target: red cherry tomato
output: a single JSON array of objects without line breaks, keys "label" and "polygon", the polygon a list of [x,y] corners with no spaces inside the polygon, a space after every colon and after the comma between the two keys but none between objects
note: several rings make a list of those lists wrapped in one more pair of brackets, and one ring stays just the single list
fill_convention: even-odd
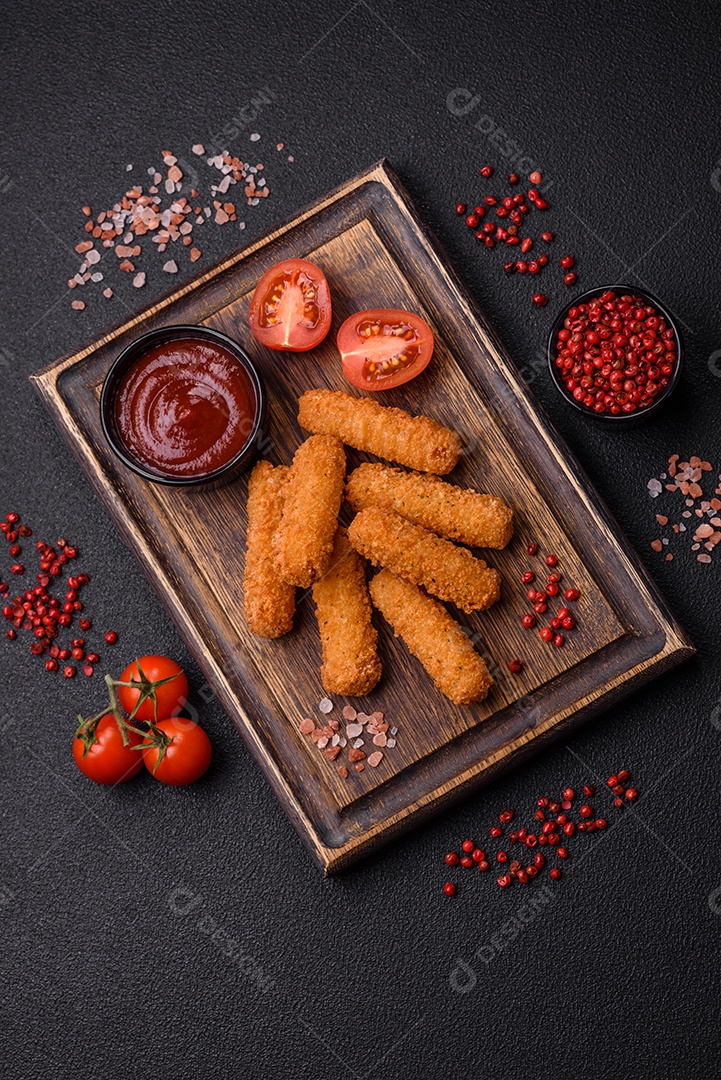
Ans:
[{"label": "red cherry tomato", "polygon": [[163,720],[179,712],[187,700],[188,692],[188,682],[182,668],[173,660],[161,655],[153,655],[142,656],[126,667],[120,678],[121,683],[135,681],[139,683],[138,687],[118,686],[117,691],[120,704],[127,714],[131,715],[142,693],[143,677],[150,683],[163,683],[154,689],[155,704],[151,695],[145,698],[138,707],[133,719],[146,721]]},{"label": "red cherry tomato", "polygon": [[413,379],[426,368],[433,354],[434,340],[430,326],[419,316],[405,311],[390,309],[373,309],[356,313],[345,320],[338,331],[337,344],[342,357],[343,373],[350,383],[361,389],[379,391],[399,386]]},{"label": "red cherry tomato", "polygon": [[143,763],[142,752],[131,748],[142,742],[141,737],[133,732],[128,733],[129,745],[125,747],[117,722],[112,714],[107,714],[99,720],[95,733],[96,742],[92,744],[84,756],[85,745],[79,737],[74,738],[72,749],[74,759],[81,772],[90,779],[100,784],[113,785],[125,782],[135,776],[141,770]]},{"label": "red cherry tomato", "polygon": [[261,278],[254,292],[249,313],[250,328],[257,340],[271,349],[300,352],[312,349],[325,338],[330,328],[332,317],[331,297],[327,280],[321,270],[311,262],[301,259],[289,259],[274,265]]},{"label": "red cherry tomato", "polygon": [[156,779],[170,786],[183,786],[193,783],[205,773],[210,764],[212,753],[211,743],[205,731],[190,719],[179,715],[162,721],[156,726],[173,739],[156,768],[160,750],[156,747],[150,747],[142,750],[143,761],[146,767]]}]

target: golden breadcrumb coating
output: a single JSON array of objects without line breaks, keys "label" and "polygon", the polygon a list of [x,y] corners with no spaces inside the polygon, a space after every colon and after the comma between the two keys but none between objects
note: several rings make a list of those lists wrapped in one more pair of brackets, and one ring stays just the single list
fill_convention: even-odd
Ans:
[{"label": "golden breadcrumb coating", "polygon": [[330,566],[325,575],[312,587],[322,645],[323,661],[321,669],[322,682],[326,692],[350,696],[361,696],[369,693],[379,681],[382,669],[377,650],[377,632],[371,622],[371,606],[366,579],[365,562],[349,543],[346,529],[338,527]]},{"label": "golden breadcrumb coating", "polygon": [[253,633],[263,637],[276,638],[291,630],[295,608],[295,589],[280,578],[275,567],[272,552],[272,541],[281,519],[283,501],[282,492],[289,469],[285,466],[274,467],[269,461],[263,460],[256,464],[249,479],[248,490],[248,523],[246,537],[246,559],[243,585],[245,617],[248,627]]},{"label": "golden breadcrumb coating", "polygon": [[422,472],[446,474],[456,466],[462,450],[462,443],[458,434],[444,427],[434,420],[424,416],[414,416],[400,409],[382,405],[370,398],[357,398],[344,393],[321,389],[306,391],[300,398],[298,419],[301,427],[312,432],[336,436],[347,445]]},{"label": "golden breadcrumb coating", "polygon": [[440,536],[474,547],[503,549],[512,537],[512,510],[500,498],[453,486],[434,475],[411,472],[378,463],[363,463],[352,472],[346,484],[346,497],[354,510],[359,511],[371,506],[393,511],[415,524],[420,525]]},{"label": "golden breadcrumb coating", "polygon": [[283,494],[283,509],[281,521],[272,542],[276,568],[283,580],[298,587],[308,588],[326,572],[330,563],[339,510],[343,494],[345,473],[345,453],[343,445],[337,438],[326,435],[313,435],[298,448],[288,472]]},{"label": "golden breadcrumb coating", "polygon": [[349,539],[356,550],[375,565],[383,566],[417,585],[421,585],[430,593],[440,599],[451,602],[467,613],[488,608],[500,598],[500,574],[468,551],[406,520],[396,513],[369,506],[354,518],[349,529]]},{"label": "golden breadcrumb coating", "polygon": [[384,569],[370,581],[370,592],[373,603],[393,629],[395,634],[403,640],[412,654],[420,661],[441,692],[457,705],[465,705],[484,700],[493,682],[485,662],[474,649],[468,637],[442,604],[427,595],[422,589]]}]

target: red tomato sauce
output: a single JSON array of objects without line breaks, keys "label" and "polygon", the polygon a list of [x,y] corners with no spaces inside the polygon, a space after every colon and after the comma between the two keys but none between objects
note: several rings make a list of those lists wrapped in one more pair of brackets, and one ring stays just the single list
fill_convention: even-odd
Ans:
[{"label": "red tomato sauce", "polygon": [[232,353],[219,344],[198,339],[188,338],[163,343],[151,349],[134,363],[123,377],[116,396],[115,415],[118,433],[132,457],[151,472],[178,477],[196,477],[210,474],[232,461],[247,443],[253,428],[259,405],[250,377]]}]

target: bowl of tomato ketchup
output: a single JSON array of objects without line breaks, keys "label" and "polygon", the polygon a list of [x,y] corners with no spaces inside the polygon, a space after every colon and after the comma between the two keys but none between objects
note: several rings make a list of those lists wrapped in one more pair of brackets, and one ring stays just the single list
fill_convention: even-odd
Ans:
[{"label": "bowl of tomato ketchup", "polygon": [[265,393],[258,373],[243,348],[222,333],[199,326],[172,326],[151,331],[130,344],[115,360],[104,381],[100,401],[101,420],[105,436],[116,455],[129,468],[147,480],[171,486],[214,487],[229,482],[239,475],[254,458],[262,431],[266,407]]}]

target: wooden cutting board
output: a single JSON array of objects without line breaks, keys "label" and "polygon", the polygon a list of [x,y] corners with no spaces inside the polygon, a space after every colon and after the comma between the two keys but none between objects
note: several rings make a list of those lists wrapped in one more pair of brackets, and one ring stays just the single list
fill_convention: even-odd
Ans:
[{"label": "wooden cutting board", "polygon": [[[470,791],[695,651],[572,455],[555,432],[388,165],[381,161],[282,226],[78,351],[52,364],[32,378],[44,401],[305,843],[327,873],[337,870]],[[345,703],[369,713],[379,709],[398,730],[397,745],[378,765],[344,779],[297,727],[303,717],[321,718],[320,647],[311,594],[300,595],[295,631],[273,643],[249,634],[241,610],[248,477],[215,492],[181,491],[147,483],[124,468],[111,453],[101,431],[98,403],[103,378],[116,355],[141,333],[168,324],[202,324],[221,330],[245,346],[265,380],[270,406],[265,457],[287,464],[305,435],[297,424],[297,399],[308,387],[346,388],[334,342],[338,326],[351,312],[370,307],[406,308],[422,315],[432,326],[437,344],[432,364],[424,375],[381,398],[386,403],[428,414],[462,434],[465,451],[450,480],[502,496],[515,510],[516,534],[506,551],[483,554],[503,574],[503,600],[488,612],[457,616],[488,660],[495,684],[486,701],[474,707],[453,707],[378,617],[384,677],[371,696],[353,701],[336,697],[330,718],[340,718]],[[324,269],[334,298],[334,324],[326,341],[311,353],[284,356],[261,347],[247,329],[247,311],[257,279],[276,261],[291,257],[307,257]],[[530,567],[545,581],[546,564],[525,552],[530,538],[558,556],[564,584],[579,588],[578,626],[559,650],[520,626],[529,605],[519,575]],[[510,675],[506,662],[516,656],[525,661],[521,676]],[[368,457],[349,451],[349,468]]]}]

